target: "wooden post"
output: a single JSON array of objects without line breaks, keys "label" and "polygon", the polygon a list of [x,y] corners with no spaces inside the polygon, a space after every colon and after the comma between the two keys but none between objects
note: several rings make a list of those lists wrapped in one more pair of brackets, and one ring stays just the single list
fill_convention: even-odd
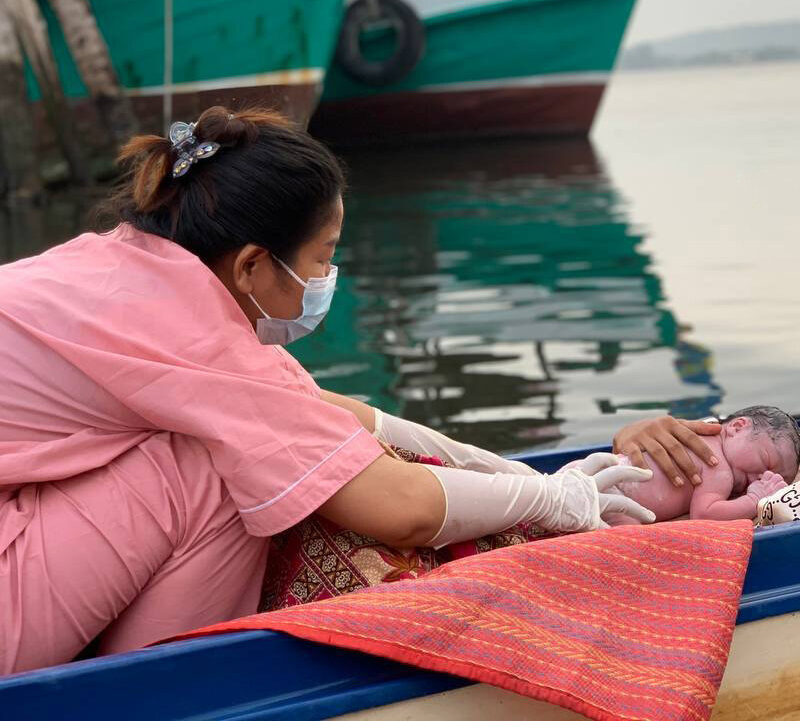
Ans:
[{"label": "wooden post", "polygon": [[172,97],[174,50],[173,0],[164,0],[164,71],[163,80],[164,90],[162,102],[162,117],[164,137],[169,137],[169,129],[172,122]]},{"label": "wooden post", "polygon": [[48,0],[57,16],[66,41],[84,82],[96,106],[101,120],[114,144],[119,146],[137,132],[138,126],[129,101],[122,88],[112,64],[108,47],[101,33],[88,0]]},{"label": "wooden post", "polygon": [[38,170],[38,158],[35,145],[32,111],[28,101],[25,83],[23,58],[11,18],[4,4],[0,4],[0,196],[7,194],[17,197],[37,197],[41,191],[41,182]]},{"label": "wooden post", "polygon": [[18,38],[34,72],[42,95],[42,101],[61,151],[68,163],[73,181],[78,184],[86,185],[91,183],[86,161],[77,139],[70,111],[61,87],[54,56],[50,45],[45,21],[35,0],[4,0],[12,18]]}]

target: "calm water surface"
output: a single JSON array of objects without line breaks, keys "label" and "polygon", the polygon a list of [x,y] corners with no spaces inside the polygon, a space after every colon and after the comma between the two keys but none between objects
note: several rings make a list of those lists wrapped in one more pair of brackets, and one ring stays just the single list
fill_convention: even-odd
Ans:
[{"label": "calm water surface", "polygon": [[[339,289],[324,329],[290,347],[323,387],[363,398],[391,412],[437,427],[459,438],[499,451],[607,440],[624,422],[660,412],[694,417],[754,403],[772,403],[800,413],[800,390],[795,382],[800,361],[800,305],[796,286],[800,200],[797,191],[800,154],[800,64],[784,64],[666,73],[617,75],[606,97],[593,141],[489,142],[362,153],[348,157],[352,184],[341,251]],[[43,211],[0,212],[0,261],[30,255],[82,229],[87,205],[60,199]]]}]

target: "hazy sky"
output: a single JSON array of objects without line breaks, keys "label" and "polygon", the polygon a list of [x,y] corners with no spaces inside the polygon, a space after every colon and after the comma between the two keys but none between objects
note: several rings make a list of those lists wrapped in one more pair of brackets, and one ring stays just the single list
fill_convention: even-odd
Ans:
[{"label": "hazy sky", "polygon": [[635,43],[709,28],[746,23],[758,23],[790,18],[800,19],[800,0],[639,0],[624,43],[629,45]]}]

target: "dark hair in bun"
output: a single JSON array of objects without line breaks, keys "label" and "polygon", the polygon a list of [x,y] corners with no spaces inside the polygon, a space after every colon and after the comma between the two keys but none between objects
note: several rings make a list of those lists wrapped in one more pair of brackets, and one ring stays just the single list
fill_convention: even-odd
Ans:
[{"label": "dark hair in bun", "polygon": [[171,170],[178,156],[170,140],[156,135],[136,135],[122,148],[118,159],[126,171],[120,187],[98,210],[99,223],[107,227],[125,221],[143,231],[171,239],[209,264],[248,243],[258,244],[288,263],[301,244],[327,220],[336,200],[344,192],[345,180],[341,165],[328,149],[281,114],[265,108],[255,108],[233,112],[219,105],[205,110],[196,121],[194,133],[198,141],[214,141],[221,146],[215,156],[197,161],[183,177],[173,178]]}]

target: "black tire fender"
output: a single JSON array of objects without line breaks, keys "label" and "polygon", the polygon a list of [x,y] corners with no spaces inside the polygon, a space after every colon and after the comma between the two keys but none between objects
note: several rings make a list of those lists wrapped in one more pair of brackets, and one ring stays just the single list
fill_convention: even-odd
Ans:
[{"label": "black tire fender", "polygon": [[[402,0],[355,0],[347,8],[340,32],[335,59],[347,75],[362,83],[373,86],[380,86],[397,82],[411,72],[425,52],[425,30],[422,22],[412,7]],[[366,60],[361,51],[360,38],[366,28],[380,22],[389,22],[395,29],[395,47],[392,55],[381,61]]]}]

